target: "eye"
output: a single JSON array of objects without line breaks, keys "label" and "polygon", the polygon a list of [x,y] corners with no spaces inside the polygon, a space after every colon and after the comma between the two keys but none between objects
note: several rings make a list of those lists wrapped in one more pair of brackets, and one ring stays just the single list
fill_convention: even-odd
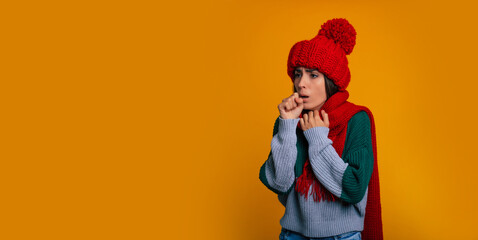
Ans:
[{"label": "eye", "polygon": [[295,73],[294,76],[294,78],[296,78],[300,76],[302,74],[298,73]]},{"label": "eye", "polygon": [[312,78],[315,78],[319,76],[315,74],[311,74]]}]

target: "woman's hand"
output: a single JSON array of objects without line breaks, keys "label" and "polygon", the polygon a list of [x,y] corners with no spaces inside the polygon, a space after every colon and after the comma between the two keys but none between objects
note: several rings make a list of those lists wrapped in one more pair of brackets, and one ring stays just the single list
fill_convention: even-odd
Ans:
[{"label": "woman's hand", "polygon": [[298,119],[303,109],[303,99],[299,97],[298,93],[296,92],[287,98],[282,100],[282,104],[281,102],[278,106],[281,118],[284,119]]},{"label": "woman's hand", "polygon": [[323,110],[321,111],[324,120],[322,121],[319,115],[319,111],[317,110],[312,110],[314,111],[310,111],[307,113],[302,115],[302,117],[300,120],[300,124],[303,131],[305,131],[310,128],[322,126],[323,127],[329,127],[329,123],[328,114]]}]

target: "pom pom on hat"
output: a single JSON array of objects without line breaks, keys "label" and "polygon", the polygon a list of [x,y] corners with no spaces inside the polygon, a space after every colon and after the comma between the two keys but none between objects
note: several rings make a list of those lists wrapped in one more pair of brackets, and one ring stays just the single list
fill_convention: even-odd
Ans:
[{"label": "pom pom on hat", "polygon": [[334,42],[340,44],[340,45],[347,55],[348,55],[352,52],[354,47],[356,43],[356,32],[354,28],[346,19],[342,18],[336,18],[329,20],[322,25],[319,31],[317,36],[324,36],[330,39],[334,40]]}]

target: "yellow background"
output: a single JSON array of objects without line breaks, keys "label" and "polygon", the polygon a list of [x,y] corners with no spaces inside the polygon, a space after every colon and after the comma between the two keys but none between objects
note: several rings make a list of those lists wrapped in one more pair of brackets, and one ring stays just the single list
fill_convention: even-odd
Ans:
[{"label": "yellow background", "polygon": [[478,209],[476,145],[477,126],[477,6],[471,1],[343,1],[268,1],[208,0],[204,1],[7,1],[1,4],[1,106],[3,123],[1,129],[1,239],[278,239],[280,229],[279,220],[284,210],[276,196],[259,182],[259,168],[267,158],[278,104],[291,93],[291,83],[286,74],[286,61],[289,50],[295,42],[313,38],[325,20],[337,17],[347,18],[357,31],[357,44],[349,58],[352,79],[348,88],[351,102],[369,107],[373,112],[376,124],[384,235],[386,239],[475,239]]}]

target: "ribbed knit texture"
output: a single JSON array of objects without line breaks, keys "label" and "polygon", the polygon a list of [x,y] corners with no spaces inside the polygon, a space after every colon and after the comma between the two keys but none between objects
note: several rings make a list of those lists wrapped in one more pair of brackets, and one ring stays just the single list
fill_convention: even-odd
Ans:
[{"label": "ribbed knit texture", "polygon": [[372,174],[374,162],[371,130],[371,122],[366,111],[360,111],[354,115],[349,122],[347,130],[346,142],[344,148],[342,157],[350,166],[345,170],[342,181],[342,186],[343,186],[341,198],[342,199],[347,202],[354,203],[358,202],[363,196],[364,191],[368,186]]},{"label": "ribbed knit texture", "polygon": [[[305,199],[293,191],[286,195],[279,195],[282,204],[287,208],[281,222],[282,227],[302,234],[309,237],[320,237],[333,236],[352,231],[362,231],[367,198],[365,190],[360,197],[358,204],[349,204],[338,201],[334,202],[317,202]],[[323,182],[336,196],[340,196],[342,191],[342,177],[348,165],[345,161],[360,161],[373,163],[373,156],[365,156],[368,158],[354,159],[353,157],[342,160],[337,154],[331,144],[331,140],[327,138],[329,129],[325,127],[317,127],[304,131],[304,136],[310,144],[309,150],[315,157],[311,156],[312,161],[317,160],[317,172]],[[271,174],[277,169],[290,169],[289,161],[296,158],[296,146],[292,144],[297,140],[295,128],[299,119],[282,119],[278,117],[275,124],[271,146],[271,152],[273,157],[269,157],[265,164],[265,171],[267,180],[270,185],[277,186],[275,182],[280,181],[294,184],[288,177],[283,177],[288,181],[282,181],[280,176]],[[367,115],[363,111],[356,114],[349,122],[349,128],[355,137],[345,145],[350,149],[360,146],[372,149],[370,141],[370,132],[356,132],[361,130],[359,125],[368,121]],[[360,169],[371,168],[372,164],[362,164]],[[283,186],[282,191],[289,187]]]},{"label": "ribbed knit texture", "polygon": [[[383,239],[381,213],[374,121],[371,112],[365,107],[356,105],[346,101],[348,95],[348,91],[339,91],[326,101],[322,108],[329,114],[330,128],[320,127],[314,128],[304,131],[295,127],[295,136],[291,125],[299,123],[288,120],[289,124],[280,124],[277,128],[277,135],[271,144],[271,152],[268,159],[261,168],[260,179],[271,190],[279,194],[279,198],[286,208],[286,212],[280,223],[286,228],[313,237],[320,237],[336,235],[350,231],[362,231],[362,239]],[[316,202],[298,195],[296,191],[291,191],[295,183],[290,171],[294,170],[295,180],[301,176],[305,161],[310,156],[311,166],[317,178],[325,188],[341,200],[337,202]],[[353,115],[361,111],[367,113],[369,124],[358,121],[349,132],[347,127]],[[368,144],[358,139],[365,133],[369,133]],[[342,203],[343,208],[355,209],[354,211],[342,209],[338,210],[332,206]],[[281,177],[280,171],[285,172],[285,181]],[[366,207],[366,211],[361,211],[361,207]],[[292,150],[295,143],[297,151]],[[294,168],[290,162],[295,162]],[[284,146],[290,150],[283,150]],[[308,147],[307,143],[314,147]],[[280,166],[286,166],[282,170]],[[370,160],[366,161],[368,155]],[[369,157],[373,155],[373,160]]]}]

